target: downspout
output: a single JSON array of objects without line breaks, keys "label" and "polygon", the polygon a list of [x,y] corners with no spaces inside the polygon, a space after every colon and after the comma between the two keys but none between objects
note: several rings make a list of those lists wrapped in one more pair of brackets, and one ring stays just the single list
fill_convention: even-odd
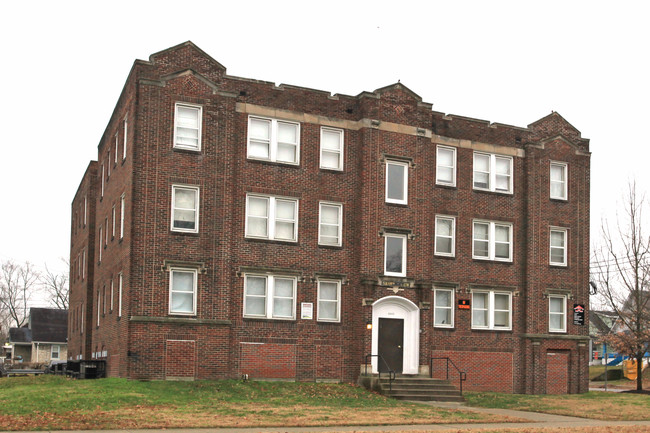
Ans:
[{"label": "downspout", "polygon": [[40,343],[36,342],[36,359],[35,361],[37,364],[38,360],[38,354],[39,344]]}]

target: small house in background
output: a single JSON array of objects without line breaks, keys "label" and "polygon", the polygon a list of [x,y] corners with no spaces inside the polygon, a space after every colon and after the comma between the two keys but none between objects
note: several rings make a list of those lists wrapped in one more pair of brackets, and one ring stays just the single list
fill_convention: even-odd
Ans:
[{"label": "small house in background", "polygon": [[9,343],[14,362],[46,363],[55,360],[67,360],[67,310],[43,308],[31,308],[27,324],[19,328],[9,328]]},{"label": "small house in background", "polygon": [[618,317],[615,312],[607,311],[601,311],[591,310],[589,313],[589,330],[592,361],[596,361],[603,358],[605,350],[605,344],[601,341],[602,337],[610,332]]}]

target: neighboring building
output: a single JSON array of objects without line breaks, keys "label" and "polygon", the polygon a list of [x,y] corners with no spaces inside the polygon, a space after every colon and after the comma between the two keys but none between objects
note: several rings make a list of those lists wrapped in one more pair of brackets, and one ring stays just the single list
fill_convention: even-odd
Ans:
[{"label": "neighboring building", "polygon": [[598,360],[603,358],[605,352],[606,346],[601,338],[609,333],[616,322],[618,318],[615,312],[590,310],[589,313],[589,325],[590,345],[592,357],[592,360]]},{"label": "neighboring building", "polygon": [[[108,375],[140,379],[196,379],[240,377],[299,380],[356,381],[368,354],[381,354],[394,370],[406,374],[427,373],[431,357],[448,357],[467,373],[466,389],[524,393],[575,393],[588,391],[588,319],[582,327],[572,321],[573,304],[589,305],[589,140],[555,112],[523,128],[440,113],[401,83],[352,96],[229,76],[222,65],[188,41],[135,62],[99,145],[97,163],[92,161],[72,204],[73,220],[70,305],[69,358],[106,358]],[[373,356],[371,369],[384,368]]]},{"label": "neighboring building", "polygon": [[22,362],[45,363],[55,360],[67,360],[67,330],[68,310],[41,308],[31,308],[27,324],[19,328],[9,328],[9,343],[11,347],[5,350],[11,352],[14,360],[20,359]]}]

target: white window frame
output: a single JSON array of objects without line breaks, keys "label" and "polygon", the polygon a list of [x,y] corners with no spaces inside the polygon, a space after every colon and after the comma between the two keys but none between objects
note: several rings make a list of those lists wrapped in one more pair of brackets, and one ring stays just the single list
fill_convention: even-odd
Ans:
[{"label": "white window frame", "polygon": [[[437,146],[436,153],[436,184],[455,187],[456,185],[456,170],[457,156],[457,152],[455,147]],[[440,164],[440,160],[439,156],[441,151],[452,152],[452,166],[443,166]],[[438,174],[440,168],[451,168],[452,172],[452,181],[450,182],[444,180],[440,180]]]},{"label": "white window frame", "polygon": [[100,325],[100,319],[101,297],[101,293],[99,289],[98,288],[97,295],[97,321],[96,326],[99,327]]},{"label": "white window frame", "polygon": [[[320,168],[322,169],[338,171],[343,171],[344,167],[344,131],[341,129],[326,127],[322,126],[320,134]],[[323,137],[325,133],[335,134],[339,134],[339,146],[338,150],[328,149],[323,149]],[[329,167],[323,165],[323,153],[329,153],[334,154],[338,153],[338,163],[337,167]]]},{"label": "white window frame", "polygon": [[102,253],[103,247],[104,247],[102,243],[103,237],[103,227],[100,223],[99,232],[99,237],[98,235],[99,240],[98,245],[99,249],[98,260],[100,264],[102,260]]},{"label": "white window frame", "polygon": [[[471,329],[476,330],[486,329],[489,330],[512,330],[513,317],[512,296],[512,292],[492,290],[472,290],[471,311]],[[508,300],[509,310],[497,310],[500,311],[508,311],[509,315],[509,326],[495,326],[494,321],[495,312],[498,312],[495,308],[495,295],[501,295],[508,296]],[[474,322],[475,303],[474,298],[475,294],[487,294],[487,297],[488,325],[476,325]]]},{"label": "white window frame", "polygon": [[[402,234],[386,233],[384,236],[384,275],[389,276],[405,277],[407,272],[407,235]],[[388,257],[387,253],[388,243],[389,238],[396,238],[402,240],[402,258],[401,262],[402,266],[402,272],[392,272],[387,270],[387,261]]]},{"label": "white window frame", "polygon": [[[173,145],[174,148],[197,151],[201,151],[202,141],[202,106],[198,105],[178,102],[175,103],[174,118]],[[178,138],[178,128],[183,126],[179,125],[178,121],[179,119],[179,106],[188,109],[195,110],[197,114],[197,123],[198,125],[197,130],[198,138],[196,146],[192,146],[184,144],[180,144],[177,142]]]},{"label": "white window frame", "polygon": [[[270,275],[250,273],[244,275],[243,311],[243,317],[250,318],[257,318],[277,320],[295,320],[296,316],[297,281],[297,277],[284,275]],[[293,284],[292,305],[292,313],[291,317],[285,316],[275,316],[273,311],[274,305],[273,301],[275,292],[275,278],[291,280]],[[246,309],[247,297],[255,296],[256,297],[262,297],[259,295],[247,295],[247,283],[249,277],[260,278],[265,280],[264,309],[264,314],[246,314]]]},{"label": "white window frame", "polygon": [[[322,279],[318,278],[317,297],[317,321],[325,322],[340,323],[341,292],[341,281],[334,279]],[[336,300],[325,300],[321,299],[321,283],[331,283],[336,284]],[[327,318],[321,317],[321,303],[336,303],[336,318]]]},{"label": "white window frame", "polygon": [[[59,360],[60,358],[61,350],[60,345],[56,344],[52,344],[51,347],[50,359],[53,360]],[[56,352],[56,358],[54,355]],[[56,346],[56,351],[54,350]]]},{"label": "white window frame", "polygon": [[106,248],[108,244],[109,236],[109,228],[108,217],[105,217],[105,236],[104,247]]},{"label": "white window frame", "polygon": [[123,121],[124,132],[123,149],[123,160],[125,160],[127,156],[127,151],[128,123],[128,114],[126,115]]},{"label": "white window frame", "polygon": [[101,193],[100,198],[103,198],[105,190],[105,168],[103,163],[102,162],[101,171]]},{"label": "white window frame", "polygon": [[[434,298],[433,307],[434,317],[433,321],[434,327],[439,328],[454,328],[454,322],[455,310],[454,306],[455,298],[455,289],[451,288],[435,287],[434,290]],[[437,324],[437,310],[438,308],[450,311],[450,317],[451,323],[447,324]],[[450,306],[438,306],[437,301],[439,292],[450,292]]]},{"label": "white window frame", "polygon": [[[176,267],[169,267],[169,296],[168,300],[169,304],[168,311],[169,315],[190,316],[195,316],[197,311],[198,279],[198,271],[196,268]],[[172,308],[172,300],[175,292],[173,288],[174,272],[190,273],[193,277],[192,298],[192,312],[178,311],[174,311]],[[175,291],[182,293],[188,293],[190,292],[185,292]]]},{"label": "white window frame", "polygon": [[[549,195],[551,199],[560,200],[564,201],[568,200],[568,164],[563,162],[551,161],[549,167]],[[561,182],[553,181],[552,176],[553,168],[560,168],[562,171],[563,179]],[[562,186],[562,196],[557,196],[553,195],[553,189],[552,187],[554,183],[560,183]]]},{"label": "white window frame", "polygon": [[[385,179],[385,201],[388,203],[401,204],[408,205],[408,177],[409,163],[407,162],[395,160],[386,160]],[[402,193],[403,197],[402,199],[390,198],[388,194],[389,188],[388,186],[389,180],[388,170],[390,165],[401,166],[404,168],[403,175],[403,189]]]},{"label": "white window frame", "polygon": [[[245,237],[249,238],[262,239],[296,243],[298,240],[298,229],[299,199],[295,198],[257,194],[247,194],[246,203]],[[250,198],[267,199],[267,236],[258,236],[249,233],[249,202]],[[294,225],[294,230],[293,239],[276,238],[276,224],[278,221],[276,215],[277,201],[290,201],[295,203],[294,209],[295,209],[293,221]]]},{"label": "white window frame", "polygon": [[118,132],[116,132],[114,137],[115,141],[115,148],[114,163],[117,165],[119,152],[118,153],[119,147],[119,136]]},{"label": "white window frame", "polygon": [[112,207],[112,232],[111,239],[113,239],[115,238],[116,226],[116,208],[114,204]]},{"label": "white window frame", "polygon": [[[549,314],[548,318],[549,328],[549,333],[563,333],[567,332],[567,295],[548,295],[549,303]],[[560,315],[562,319],[562,328],[558,328],[556,329],[551,327],[551,315]],[[560,299],[563,311],[559,313],[551,311],[551,305],[552,299]]]},{"label": "white window frame", "polygon": [[[554,227],[550,227],[549,234],[549,264],[555,266],[567,266],[568,260],[568,231],[566,228]],[[554,246],[552,242],[553,236],[552,238],[553,233],[562,233],[564,246],[562,247],[558,246]],[[554,249],[563,249],[563,262],[554,262],[552,253]]]},{"label": "white window frame", "polygon": [[[482,220],[473,220],[472,229],[472,258],[479,260],[486,260],[508,262],[513,262],[513,224],[511,223]],[[488,256],[477,256],[475,250],[475,244],[476,240],[475,235],[475,231],[476,224],[488,224]],[[509,231],[509,258],[499,258],[495,256],[496,246],[496,227],[507,227]],[[484,241],[483,239],[478,241]]]},{"label": "white window frame", "polygon": [[124,235],[125,212],[125,194],[122,194],[120,198],[120,239],[123,239]]},{"label": "white window frame", "polygon": [[[282,164],[293,165],[300,165],[300,152],[301,124],[297,122],[282,120],[280,119],[268,118],[257,116],[249,116],[248,121],[247,146],[247,158],[257,160],[269,161]],[[269,122],[269,140],[268,144],[269,148],[269,154],[268,158],[252,155],[250,151],[251,147],[251,138],[250,133],[252,120],[264,121]],[[296,143],[290,143],[296,147],[295,161],[291,162],[277,159],[278,149],[278,124],[283,124],[294,125],[296,128]]]},{"label": "white window frame", "polygon": [[[504,194],[513,194],[514,171],[513,156],[508,156],[488,153],[480,152],[474,152],[473,163],[473,189],[477,190],[494,192]],[[488,174],[488,187],[476,187],[476,175],[477,171],[476,166],[476,157],[480,155],[489,157],[489,163],[488,172],[481,172]],[[501,159],[509,161],[509,185],[507,190],[497,189],[496,186],[497,184],[496,179],[498,174],[496,169],[497,165],[496,162]]]},{"label": "white window frame", "polygon": [[110,308],[109,312],[112,312],[114,308],[114,281],[111,277],[110,284]]},{"label": "white window frame", "polygon": [[118,275],[118,317],[122,317],[122,308],[123,282],[123,275],[121,271]]},{"label": "white window frame", "polygon": [[82,258],[83,262],[82,263],[82,273],[81,271],[82,276],[82,280],[85,280],[86,270],[86,249],[84,248],[82,252]]},{"label": "white window frame", "polygon": [[[342,246],[342,222],[343,214],[342,210],[343,206],[341,203],[329,202],[319,202],[319,215],[318,238],[318,244],[328,246]],[[334,226],[334,224],[324,223],[322,219],[323,215],[323,207],[328,207],[337,208],[338,214],[338,224],[336,224],[337,230],[337,236],[336,243],[325,242],[323,241],[321,228],[323,225]],[[331,236],[327,236],[328,238]]]},{"label": "white window frame", "polygon": [[[434,250],[434,254],[440,256],[455,257],[455,217],[451,216],[441,215],[436,215],[435,220],[435,229]],[[438,234],[438,230],[439,224],[437,223],[441,220],[447,220],[451,221],[451,236],[444,236]],[[440,237],[449,238],[451,241],[451,252],[438,252],[438,238]]]},{"label": "white window frame", "polygon": [[[200,188],[195,186],[194,186],[176,184],[172,185],[171,204],[171,231],[177,232],[196,233],[200,232],[199,231]],[[195,205],[194,209],[181,209],[176,207],[175,204],[176,190],[184,190],[193,191],[195,194]],[[175,227],[174,223],[175,221],[175,209],[182,210],[193,210],[195,214],[194,228],[187,228]]]},{"label": "white window frame", "polygon": [[85,228],[87,221],[87,195],[85,195],[84,198],[84,215],[83,224]]}]

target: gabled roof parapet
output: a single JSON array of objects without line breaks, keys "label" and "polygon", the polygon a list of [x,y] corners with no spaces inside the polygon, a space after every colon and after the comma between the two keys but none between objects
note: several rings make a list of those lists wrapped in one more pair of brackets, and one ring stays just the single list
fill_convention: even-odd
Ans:
[{"label": "gabled roof parapet", "polygon": [[178,50],[188,47],[198,52],[202,56],[206,58],[216,67],[221,70],[226,71],[226,67],[221,64],[200,48],[195,44],[189,40],[177,45],[160,51],[150,55],[149,58],[149,62],[153,64],[156,63],[156,58],[161,57]]}]

